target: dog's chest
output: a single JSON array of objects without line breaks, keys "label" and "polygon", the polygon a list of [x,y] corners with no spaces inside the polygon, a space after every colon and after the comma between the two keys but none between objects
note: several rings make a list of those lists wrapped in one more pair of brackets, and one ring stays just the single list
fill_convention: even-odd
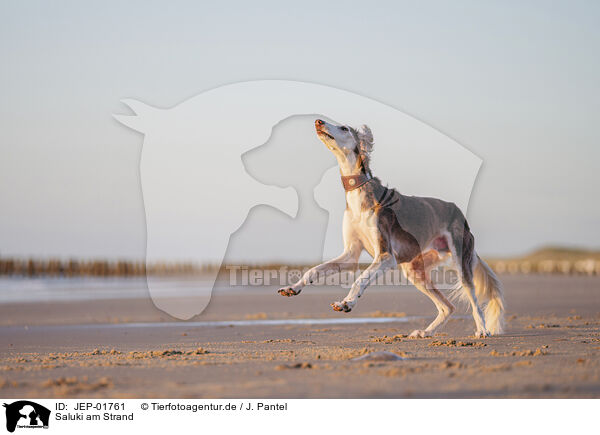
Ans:
[{"label": "dog's chest", "polygon": [[361,240],[364,248],[372,255],[373,255],[378,233],[377,217],[375,211],[371,208],[365,208],[365,201],[362,195],[357,191],[348,192],[346,199],[347,203],[347,212],[353,236]]}]

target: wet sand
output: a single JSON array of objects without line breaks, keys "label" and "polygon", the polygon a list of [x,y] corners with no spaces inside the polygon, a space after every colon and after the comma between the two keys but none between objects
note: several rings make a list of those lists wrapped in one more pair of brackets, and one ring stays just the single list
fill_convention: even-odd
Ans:
[{"label": "wet sand", "polygon": [[[351,314],[333,312],[328,304],[345,296],[345,289],[317,287],[305,289],[301,295],[287,299],[276,294],[276,288],[245,288],[215,292],[206,312],[188,322],[178,322],[155,308],[150,299],[136,298],[0,304],[0,397],[178,397],[369,398],[404,397],[409,398],[600,397],[600,278],[592,277],[542,276],[503,276],[507,302],[507,334],[484,339],[472,339],[473,321],[465,310],[461,310],[436,337],[424,339],[405,338],[413,329],[425,327],[433,318],[434,308],[430,301],[414,289],[370,288]],[[378,351],[392,352],[405,358],[398,360],[352,358]],[[336,323],[336,319],[355,319],[346,323]]]}]

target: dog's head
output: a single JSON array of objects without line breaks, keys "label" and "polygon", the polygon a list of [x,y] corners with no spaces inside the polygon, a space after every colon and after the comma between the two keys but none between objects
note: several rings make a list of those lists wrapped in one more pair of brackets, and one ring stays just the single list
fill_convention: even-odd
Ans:
[{"label": "dog's head", "polygon": [[341,158],[352,160],[356,160],[361,155],[363,162],[368,163],[368,158],[373,146],[373,136],[369,126],[363,125],[357,129],[344,125],[337,126],[326,122],[317,118],[315,122],[316,131],[319,138],[333,153],[338,159]]}]

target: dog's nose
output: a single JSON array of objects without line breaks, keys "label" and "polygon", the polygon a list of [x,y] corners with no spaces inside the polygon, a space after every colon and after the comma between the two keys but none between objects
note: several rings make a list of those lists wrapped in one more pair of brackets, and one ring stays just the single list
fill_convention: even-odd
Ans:
[{"label": "dog's nose", "polygon": [[324,125],[324,121],[320,120],[321,119],[317,119],[315,122],[315,123],[317,126],[321,126]]}]

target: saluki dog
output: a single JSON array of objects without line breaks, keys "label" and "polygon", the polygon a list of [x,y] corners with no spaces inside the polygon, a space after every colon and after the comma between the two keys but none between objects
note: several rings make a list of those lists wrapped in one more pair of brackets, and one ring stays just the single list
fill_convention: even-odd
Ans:
[{"label": "saluki dog", "polygon": [[[406,196],[384,186],[378,178],[372,176],[369,166],[370,153],[373,147],[373,138],[370,128],[364,125],[357,129],[344,125],[339,126],[317,119],[315,125],[318,138],[331,150],[338,162],[346,197],[346,208],[343,220],[344,251],[339,257],[308,270],[294,285],[277,290],[282,296],[297,296],[305,286],[317,281],[321,276],[346,271],[357,271],[360,254],[365,250],[373,257],[373,262],[359,275],[344,300],[330,304],[335,311],[350,312],[367,287],[374,282],[378,274],[399,266],[416,288],[428,296],[438,308],[438,315],[426,329],[412,331],[410,337],[424,337],[434,335],[436,330],[444,325],[455,309],[453,305],[435,286],[429,273],[445,260],[449,260],[458,277],[454,292],[470,303],[476,328],[475,336],[484,337],[502,332],[504,305],[501,283],[491,269],[474,251],[474,238],[464,215],[455,204],[433,198]],[[485,303],[484,311],[479,303]]]}]

